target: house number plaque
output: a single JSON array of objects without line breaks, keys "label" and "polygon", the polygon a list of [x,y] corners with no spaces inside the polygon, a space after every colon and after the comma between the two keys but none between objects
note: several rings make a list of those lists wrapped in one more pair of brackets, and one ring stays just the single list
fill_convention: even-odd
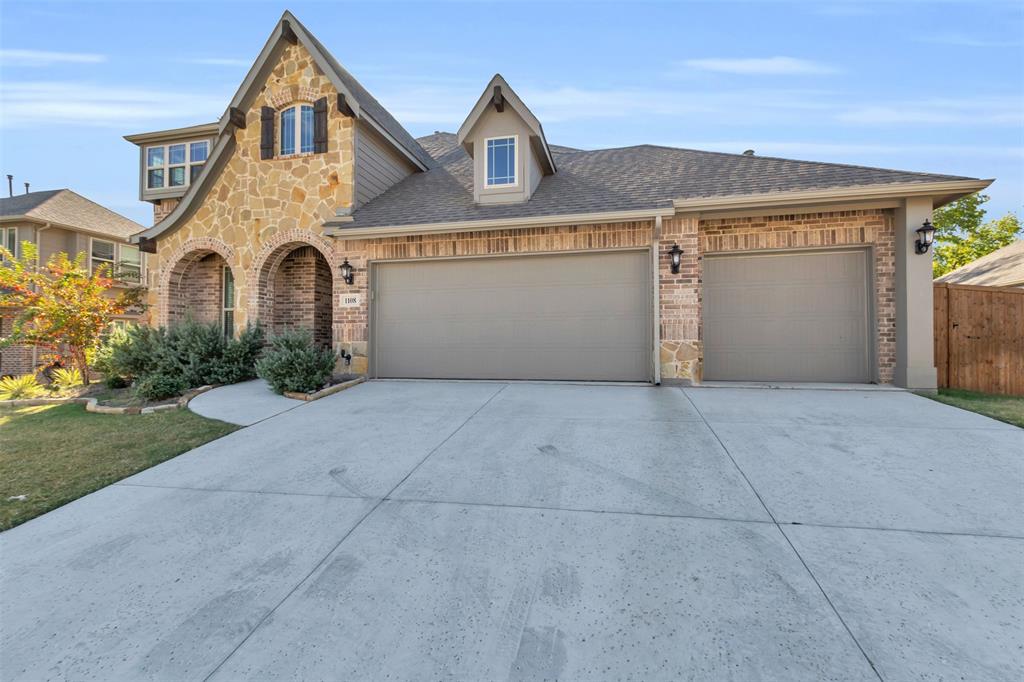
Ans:
[{"label": "house number plaque", "polygon": [[340,298],[340,307],[347,308],[359,307],[361,304],[361,294],[342,294]]}]

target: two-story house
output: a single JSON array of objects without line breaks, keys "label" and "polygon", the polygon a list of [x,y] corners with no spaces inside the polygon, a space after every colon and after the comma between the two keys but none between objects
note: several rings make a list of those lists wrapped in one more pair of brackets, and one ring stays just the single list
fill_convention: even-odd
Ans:
[{"label": "two-story house", "polygon": [[644,145],[613,149],[580,150],[550,144],[539,119],[501,76],[492,78],[458,130],[414,139],[292,14],[285,13],[217,123],[130,136],[140,151],[140,198],[153,203],[155,223],[137,242],[151,255],[150,288],[154,323],[170,324],[188,315],[220,323],[230,335],[251,321],[275,330],[295,325],[310,328],[320,342],[353,357],[350,370],[376,377],[600,380],[662,382],[713,380],[781,380],[835,382],[894,382],[902,386],[934,388],[929,220],[935,207],[988,186],[990,180]]},{"label": "two-story house", "polygon": [[[45,263],[54,253],[63,252],[74,258],[80,254],[89,270],[102,266],[115,275],[119,286],[137,286],[146,278],[146,257],[135,244],[130,243],[130,237],[146,228],[68,189],[32,192],[0,199],[0,241],[15,257],[20,257],[24,242],[34,243],[40,262]],[[16,345],[0,349],[0,376],[30,373],[45,359],[37,347],[23,345]],[[9,336],[13,325],[13,317],[9,314],[0,314],[0,338]],[[119,322],[140,321],[141,314],[121,316]]]}]

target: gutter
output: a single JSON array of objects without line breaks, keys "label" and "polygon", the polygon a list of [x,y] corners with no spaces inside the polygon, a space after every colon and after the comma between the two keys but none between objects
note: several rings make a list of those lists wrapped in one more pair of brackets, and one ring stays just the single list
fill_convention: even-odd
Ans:
[{"label": "gutter", "polygon": [[749,195],[724,195],[673,200],[673,205],[679,212],[693,212],[736,209],[781,207],[812,203],[825,203],[837,200],[869,200],[902,198],[910,196],[939,196],[949,194],[969,194],[987,188],[995,179],[965,179],[934,182],[895,183],[887,184],[850,186],[821,190],[809,190]]},{"label": "gutter", "polygon": [[425,234],[452,233],[566,225],[604,223],[630,221],[646,221],[673,216],[676,212],[674,208],[649,208],[621,211],[551,215],[511,218],[413,224],[409,225],[347,228],[344,224],[352,222],[352,218],[340,218],[328,221],[323,224],[325,235],[343,239],[392,237]]}]

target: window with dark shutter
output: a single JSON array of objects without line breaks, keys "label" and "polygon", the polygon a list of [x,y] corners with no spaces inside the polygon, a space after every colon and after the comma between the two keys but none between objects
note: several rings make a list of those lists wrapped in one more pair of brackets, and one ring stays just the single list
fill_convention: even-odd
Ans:
[{"label": "window with dark shutter", "polygon": [[264,106],[261,110],[261,136],[260,159],[270,159],[274,157],[275,123],[276,112],[274,108]]},{"label": "window with dark shutter", "polygon": [[325,153],[327,150],[327,124],[328,116],[327,97],[318,99],[314,103],[314,153]]}]

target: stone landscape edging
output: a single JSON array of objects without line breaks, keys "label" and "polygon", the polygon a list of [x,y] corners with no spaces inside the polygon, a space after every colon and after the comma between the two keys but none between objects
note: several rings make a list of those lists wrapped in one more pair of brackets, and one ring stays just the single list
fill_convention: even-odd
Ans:
[{"label": "stone landscape edging", "polygon": [[363,376],[310,393],[304,393],[285,391],[283,395],[288,398],[306,401],[313,401],[345,390],[366,381],[366,377]]},{"label": "stone landscape edging", "polygon": [[146,407],[130,406],[112,406],[100,404],[97,398],[80,397],[60,398],[37,398],[6,400],[0,401],[0,406],[22,407],[31,406],[69,404],[84,404],[87,412],[100,414],[117,415],[150,414],[185,408],[193,398],[218,386],[216,385],[207,385],[186,392],[173,403]]}]

